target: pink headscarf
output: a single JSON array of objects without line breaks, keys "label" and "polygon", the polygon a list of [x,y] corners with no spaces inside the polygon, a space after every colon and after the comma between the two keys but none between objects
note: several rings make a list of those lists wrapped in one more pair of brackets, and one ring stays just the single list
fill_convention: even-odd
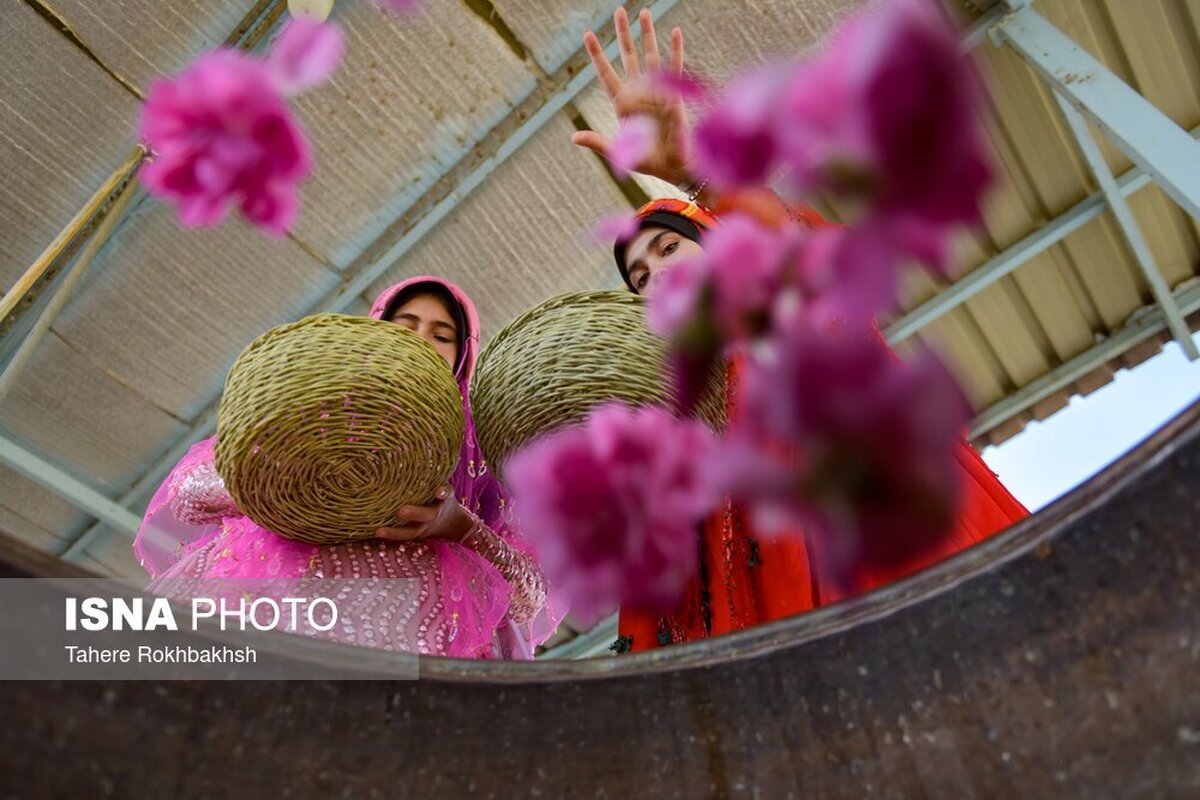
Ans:
[{"label": "pink headscarf", "polygon": [[459,306],[466,328],[459,336],[460,349],[454,374],[462,397],[465,420],[465,433],[459,460],[450,482],[461,503],[476,514],[494,530],[499,530],[503,522],[501,518],[507,509],[508,503],[500,485],[484,462],[478,446],[468,397],[470,380],[473,374],[480,348],[480,324],[477,311],[471,300],[459,286],[443,278],[432,276],[417,276],[393,285],[378,295],[368,315],[381,321],[389,311],[394,312],[393,303],[401,294],[421,285],[433,285],[447,291]]},{"label": "pink headscarf", "polygon": [[[179,487],[176,478],[199,466],[212,465],[215,436],[195,444],[168,476],[151,501],[133,547],[140,561],[154,579],[147,590],[180,578],[262,578],[299,577],[336,548],[394,548],[394,558],[421,572],[415,561],[436,558],[436,590],[444,603],[443,617],[455,619],[456,634],[443,654],[458,657],[533,658],[533,648],[551,635],[565,612],[557,593],[550,594],[545,609],[530,622],[519,625],[506,616],[512,589],[492,564],[467,548],[441,540],[431,540],[419,546],[371,541],[322,548],[285,539],[238,514],[207,525],[188,525],[176,519],[170,507]],[[460,286],[433,276],[417,276],[392,286],[377,296],[369,316],[381,320],[401,293],[422,284],[435,285],[449,293],[459,307],[466,330],[461,332],[455,376],[462,396],[466,424],[460,459],[449,481],[459,502],[513,546],[528,554],[531,549],[513,528],[511,504],[479,451],[467,393],[479,351],[479,319],[475,307]],[[230,557],[217,563],[212,556],[218,540],[221,550]]]}]

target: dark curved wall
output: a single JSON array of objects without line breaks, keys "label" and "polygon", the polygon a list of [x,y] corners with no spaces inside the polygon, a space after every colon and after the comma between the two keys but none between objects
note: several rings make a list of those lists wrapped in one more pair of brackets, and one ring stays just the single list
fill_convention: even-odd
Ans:
[{"label": "dark curved wall", "polygon": [[[1198,797],[1200,787],[1200,405],[1187,412],[1101,476],[1039,516],[931,570],[866,598],[728,637],[642,656],[584,662],[497,665],[423,659],[419,682],[240,683],[11,683],[0,685],[0,790],[13,797],[672,797]],[[5,539],[0,546],[0,575],[67,574],[74,569]]]}]

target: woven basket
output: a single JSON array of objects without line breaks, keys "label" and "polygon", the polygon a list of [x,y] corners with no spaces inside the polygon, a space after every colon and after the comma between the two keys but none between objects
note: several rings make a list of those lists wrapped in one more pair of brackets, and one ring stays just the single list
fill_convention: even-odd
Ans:
[{"label": "woven basket", "polygon": [[454,469],[465,431],[461,394],[445,360],[418,335],[393,323],[338,314],[321,314],[268,330],[243,351],[229,373],[218,411],[216,466],[239,508],[255,522],[287,538],[315,544],[334,544],[372,537],[378,527],[396,523],[395,512],[404,504],[427,504]]},{"label": "woven basket", "polygon": [[[523,313],[498,334],[479,357],[470,395],[479,444],[490,464],[502,475],[505,458],[537,436],[583,420],[592,408],[607,401],[618,400],[634,406],[667,405],[673,391],[662,379],[666,341],[649,330],[644,317],[644,299],[623,291],[580,292],[557,296]],[[707,391],[699,406],[700,415],[715,428],[725,424],[724,369],[714,371]]]}]

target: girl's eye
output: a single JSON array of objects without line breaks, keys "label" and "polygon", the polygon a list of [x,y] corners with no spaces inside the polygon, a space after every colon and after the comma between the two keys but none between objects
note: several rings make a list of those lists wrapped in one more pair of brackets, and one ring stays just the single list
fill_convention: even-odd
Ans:
[{"label": "girl's eye", "polygon": [[672,254],[677,248],[679,242],[670,242],[664,246],[663,251],[663,256],[668,256]]},{"label": "girl's eye", "polygon": [[438,336],[434,338],[439,342],[444,343],[449,343],[452,341],[448,338],[443,336]]},{"label": "girl's eye", "polygon": [[639,289],[643,289],[647,285],[649,277],[649,273],[643,272],[638,277],[635,282],[635,288]]}]

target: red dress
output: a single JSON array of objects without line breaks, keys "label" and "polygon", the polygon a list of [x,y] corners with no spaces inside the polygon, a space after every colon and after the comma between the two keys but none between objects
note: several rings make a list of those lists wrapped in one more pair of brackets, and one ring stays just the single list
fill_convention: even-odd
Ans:
[{"label": "red dress", "polygon": [[[754,534],[743,511],[728,501],[705,521],[697,542],[700,552],[701,570],[688,585],[678,610],[666,616],[631,608],[620,609],[618,651],[642,651],[666,644],[686,642],[730,632],[802,612],[843,599],[845,595],[831,580],[823,579],[809,555],[807,544],[800,533],[761,542]],[[969,443],[960,440],[955,454],[962,476],[962,496],[954,531],[941,547],[918,560],[872,576],[868,588],[876,588],[899,579],[973,545],[1028,516],[1029,512],[1003,485]],[[731,395],[737,379],[732,376],[726,393]]]},{"label": "red dress", "polygon": [[[686,642],[740,630],[753,625],[789,616],[843,599],[845,595],[831,580],[823,579],[809,553],[805,538],[799,533],[761,542],[755,535],[743,511],[728,501],[705,522],[697,538],[701,570],[690,582],[678,608],[672,614],[664,615],[623,607],[619,616],[619,638],[614,648],[619,652],[642,651],[669,644]],[[941,548],[915,561],[874,575],[868,585],[872,589],[899,579],[973,545],[1028,516],[1029,512],[1004,486],[969,443],[960,440],[955,455],[962,474],[962,496],[954,531]],[[809,208],[789,208],[786,215],[813,228],[830,224]],[[731,368],[725,392],[731,420],[736,413],[737,364]],[[775,199],[775,209],[758,194],[753,201],[771,213],[783,206]]]}]

